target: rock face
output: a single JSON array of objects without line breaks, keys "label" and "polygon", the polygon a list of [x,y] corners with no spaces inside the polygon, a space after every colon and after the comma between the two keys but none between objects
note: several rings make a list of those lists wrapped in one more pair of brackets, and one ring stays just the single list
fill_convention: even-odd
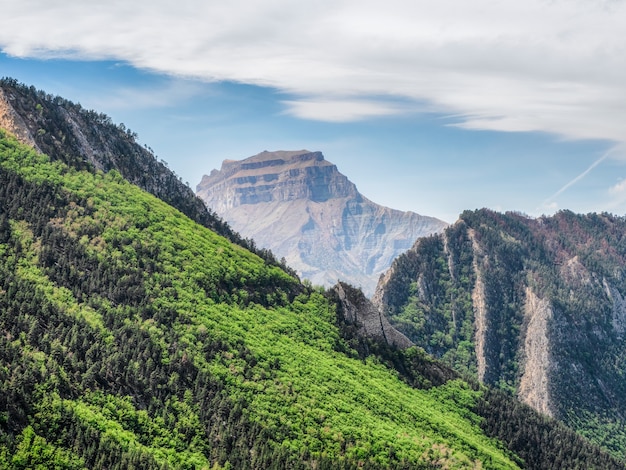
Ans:
[{"label": "rock face", "polygon": [[486,210],[465,212],[457,222],[438,235],[418,240],[410,250],[396,259],[387,273],[382,277],[372,300],[396,328],[417,345],[463,372],[474,374],[482,382],[514,391],[521,400],[544,414],[557,418],[608,448],[626,450],[626,381],[624,377],[626,317],[626,219],[605,214],[578,215],[564,211],[553,216],[533,219],[514,213],[501,214]]},{"label": "rock face", "polygon": [[414,345],[409,339],[390,324],[388,320],[372,302],[366,298],[361,291],[340,282],[333,287],[333,290],[337,296],[343,317],[343,321],[356,327],[358,336],[373,338],[389,345],[404,349]]},{"label": "rock face", "polygon": [[30,146],[40,151],[25,122],[20,115],[16,112],[11,104],[11,99],[0,87],[0,127],[9,131],[22,143]]},{"label": "rock face", "polygon": [[320,153],[303,150],[291,151],[264,152],[241,161],[225,160],[221,169],[204,176],[197,188],[197,195],[204,200],[208,207],[226,220],[239,233],[254,240],[257,245],[269,249],[280,257],[284,257],[289,265],[315,284],[332,286],[340,279],[361,287],[368,295],[372,293],[380,274],[386,270],[394,258],[409,248],[417,238],[441,231],[446,225],[444,221],[410,212],[402,212],[377,205],[361,195],[354,184]]}]

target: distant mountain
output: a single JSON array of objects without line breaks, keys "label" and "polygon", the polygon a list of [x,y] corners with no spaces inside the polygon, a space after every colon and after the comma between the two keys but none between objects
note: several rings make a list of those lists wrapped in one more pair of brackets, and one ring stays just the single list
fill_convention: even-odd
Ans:
[{"label": "distant mountain", "polygon": [[320,153],[321,152],[291,151],[264,152],[244,160],[224,160],[221,169],[204,176],[197,188],[197,195],[204,200],[208,207],[226,220],[237,231],[286,260],[289,265],[315,284],[331,286],[340,279],[361,287],[366,294],[372,294],[379,276],[388,268],[392,260],[410,247],[417,238],[441,231],[446,225],[444,221],[410,212],[402,212],[377,205],[360,194],[354,184]]},{"label": "distant mountain", "polygon": [[486,210],[463,213],[459,221],[440,234],[418,240],[413,248],[396,260],[381,280],[373,300],[390,318],[391,323],[418,345],[461,371],[472,373],[483,382],[512,391],[523,401],[542,413],[555,417],[619,455],[626,454],[626,218],[604,214],[578,215],[565,211],[552,216],[534,219],[513,213],[501,214]]}]

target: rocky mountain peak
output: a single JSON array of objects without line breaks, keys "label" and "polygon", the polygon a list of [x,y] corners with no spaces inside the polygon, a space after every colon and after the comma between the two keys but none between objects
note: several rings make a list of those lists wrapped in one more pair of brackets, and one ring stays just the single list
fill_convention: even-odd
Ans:
[{"label": "rocky mountain peak", "polygon": [[395,257],[409,248],[417,238],[440,231],[446,226],[445,222],[411,212],[402,212],[377,205],[360,194],[355,185],[318,151],[299,150],[295,151],[265,151],[243,160],[224,160],[220,169],[204,176],[197,187],[197,194],[213,210],[244,236],[254,239],[257,245],[268,249],[282,257],[304,277],[317,284],[332,286],[340,279],[361,287],[368,296],[373,292],[379,275],[385,271]]},{"label": "rocky mountain peak", "polygon": [[298,151],[279,151],[271,152],[265,151],[244,160],[224,160],[221,170],[213,170],[210,175],[204,176],[197,188],[198,195],[204,199],[212,209],[219,213],[246,204],[256,204],[264,202],[283,202],[304,199],[316,202],[323,202],[333,198],[357,196],[356,186],[338,171],[335,165],[325,160],[322,152],[310,152],[306,150]]}]

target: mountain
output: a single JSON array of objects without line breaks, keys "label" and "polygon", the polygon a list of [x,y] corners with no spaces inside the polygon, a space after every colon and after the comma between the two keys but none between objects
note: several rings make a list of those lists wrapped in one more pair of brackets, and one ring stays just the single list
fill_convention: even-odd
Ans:
[{"label": "mountain", "polygon": [[320,153],[321,152],[291,151],[264,152],[241,161],[225,160],[220,170],[213,170],[210,175],[205,175],[197,187],[197,195],[205,201],[206,205],[226,220],[235,230],[255,240],[257,245],[267,248],[281,257],[303,277],[318,285],[332,286],[340,279],[361,287],[366,294],[372,295],[379,276],[388,268],[394,258],[411,247],[416,238],[440,231],[447,225],[438,219],[422,216],[412,212],[402,212],[377,205],[361,195],[354,184]]},{"label": "mountain", "polygon": [[28,87],[10,78],[3,78],[0,82],[0,126],[13,134],[21,142],[47,155],[53,160],[62,162],[75,168],[106,172],[116,169],[122,177],[176,208],[192,219],[236,243],[254,252],[275,266],[280,264],[269,250],[256,250],[251,241],[243,238],[218,216],[209,210],[187,185],[173,172],[169,169],[166,162],[158,159],[149,147],[137,144],[137,135],[123,124],[114,124],[108,115],[90,110],[83,109],[81,105],[58,96],[53,96],[33,87]]},{"label": "mountain", "polygon": [[523,401],[544,414],[555,417],[620,456],[626,455],[626,378],[624,374],[626,353],[626,219],[608,214],[577,215],[567,211],[535,219],[514,213],[501,214],[487,210],[464,212],[460,219],[441,234],[418,240],[411,250],[397,259],[380,281],[373,300],[378,307],[389,315],[391,323],[426,351],[462,371],[477,376],[480,381],[512,391]]},{"label": "mountain", "polygon": [[347,350],[334,323],[334,309],[318,291],[289,296],[297,280],[185,217],[178,211],[123,180],[115,170],[105,174],[74,170],[18,145],[0,133],[2,225],[0,251],[0,355],[3,462],[5,468],[189,468],[343,468],[426,467],[429,462],[444,462],[465,469],[476,461],[490,462],[490,468],[515,468],[515,461],[482,432],[471,412],[466,418],[451,404],[440,404],[441,394],[450,393],[472,403],[478,393],[455,381],[427,391],[409,387],[387,368],[361,361]]},{"label": "mountain", "polygon": [[[343,284],[327,291],[308,287],[282,269],[190,218],[176,208],[126,180],[118,170],[101,171],[58,146],[71,164],[40,153],[0,128],[0,469],[211,469],[512,468],[620,469],[625,464],[556,422],[537,413],[503,393],[460,378],[459,374],[415,348],[400,349],[392,345],[393,330],[357,290]],[[26,113],[38,113],[38,99],[62,102],[35,91],[30,98],[25,93],[20,103]],[[115,139],[112,127],[91,129]],[[51,134],[63,121],[40,129]]]}]

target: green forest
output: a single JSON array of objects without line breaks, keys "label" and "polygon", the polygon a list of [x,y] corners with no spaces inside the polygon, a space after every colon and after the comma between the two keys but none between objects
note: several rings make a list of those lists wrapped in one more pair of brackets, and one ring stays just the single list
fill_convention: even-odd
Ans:
[{"label": "green forest", "polygon": [[619,469],[625,464],[552,419],[541,416],[504,393],[463,378],[416,347],[403,351],[354,335],[354,327],[344,323],[333,292],[303,284],[268,253],[255,253],[193,220],[170,205],[127,181],[117,169],[102,171],[87,165],[72,165],[36,152],[0,129],[0,468],[13,469],[254,469],[505,468]]},{"label": "green forest", "polygon": [[626,237],[626,218],[604,213],[579,215],[564,210],[552,216],[533,219],[517,213],[501,214],[485,209],[464,212],[458,222],[446,229],[444,234],[422,239],[409,251],[394,262],[393,274],[386,285],[387,312],[393,324],[426,351],[468,377],[477,377],[477,363],[475,328],[476,296],[479,276],[487,328],[483,345],[484,382],[512,394],[517,394],[524,371],[525,351],[524,336],[529,324],[526,302],[527,292],[531,291],[550,306],[550,318],[545,332],[551,360],[548,391],[554,416],[620,458],[626,457],[626,429],[622,412],[626,404],[626,384],[623,373],[626,357],[620,315],[621,292],[626,292]]},{"label": "green forest", "polygon": [[[344,353],[331,305],[320,292],[313,291],[293,296],[291,287],[297,280],[183,216],[180,212],[124,181],[116,171],[94,174],[55,163],[3,135],[1,143],[3,201],[1,258],[2,280],[2,386],[5,468],[111,468],[148,467],[197,468],[223,466],[262,468],[311,465],[314,460],[334,467],[415,465],[446,461],[450,467],[469,467],[479,460],[494,468],[514,468],[514,460],[479,429],[477,417],[469,410],[477,393],[457,381],[432,390],[417,390],[402,383],[393,372],[373,359],[363,361]],[[456,396],[458,403],[438,400],[441,394]]]}]

